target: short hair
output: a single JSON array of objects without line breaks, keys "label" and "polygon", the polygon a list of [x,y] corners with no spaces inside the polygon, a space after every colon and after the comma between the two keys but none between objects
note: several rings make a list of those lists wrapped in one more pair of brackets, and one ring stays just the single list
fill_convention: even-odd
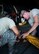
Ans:
[{"label": "short hair", "polygon": [[27,10],[22,10],[20,14],[20,17],[24,16],[23,15],[26,11]]}]

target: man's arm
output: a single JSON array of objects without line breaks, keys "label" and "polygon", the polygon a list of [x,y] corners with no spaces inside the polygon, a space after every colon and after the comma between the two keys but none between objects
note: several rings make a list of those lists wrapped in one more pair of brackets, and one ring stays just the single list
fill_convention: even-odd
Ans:
[{"label": "man's arm", "polygon": [[12,19],[8,18],[8,25],[11,30],[17,35],[15,36],[19,36],[20,33],[18,29],[17,30],[17,26],[16,26],[14,21]]},{"label": "man's arm", "polygon": [[31,32],[35,30],[38,25],[38,16],[35,16],[34,19],[34,23],[31,29],[26,33],[22,34],[23,35],[23,39],[24,38],[30,34]]},{"label": "man's arm", "polygon": [[17,36],[21,35],[20,34],[20,33],[16,26],[14,26],[11,28],[12,30],[16,35]]},{"label": "man's arm", "polygon": [[34,30],[37,28],[39,21],[38,20],[38,16],[34,16],[34,23],[32,27],[28,32],[29,34]]}]

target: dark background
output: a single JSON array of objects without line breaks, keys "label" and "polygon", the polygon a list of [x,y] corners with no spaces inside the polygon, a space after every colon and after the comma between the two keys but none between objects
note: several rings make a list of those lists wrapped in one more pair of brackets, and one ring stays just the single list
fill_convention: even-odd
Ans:
[{"label": "dark background", "polygon": [[[0,0],[0,4],[3,4],[5,8],[5,9],[9,10],[11,6],[12,7],[14,4],[18,10],[25,9],[29,9],[29,10],[34,8],[38,8],[39,10],[39,0],[7,0],[3,1],[5,0]],[[9,6],[10,6],[10,7],[9,8]]]},{"label": "dark background", "polygon": [[10,7],[11,9],[14,4],[15,6],[18,10],[24,9],[28,9],[29,10],[34,8],[38,8],[39,10],[39,0],[7,0],[3,1],[5,0],[0,0],[0,4],[3,4],[5,8],[5,10],[8,10],[6,11],[10,10]]},{"label": "dark background", "polygon": [[9,5],[14,5],[20,7],[18,6],[24,7],[30,9],[35,8],[39,8],[39,0],[7,0],[3,1],[5,0],[0,0],[0,4]]}]

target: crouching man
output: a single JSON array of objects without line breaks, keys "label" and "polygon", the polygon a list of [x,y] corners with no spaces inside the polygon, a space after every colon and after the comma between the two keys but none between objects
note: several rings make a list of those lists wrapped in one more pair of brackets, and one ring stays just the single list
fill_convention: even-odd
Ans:
[{"label": "crouching man", "polygon": [[13,45],[15,44],[17,36],[19,36],[19,32],[16,26],[14,21],[11,19],[7,17],[2,17],[4,18],[0,18],[0,38],[1,36],[0,41],[0,46],[2,46],[6,44],[7,43],[8,43],[9,49],[9,54],[12,54],[13,50]]}]

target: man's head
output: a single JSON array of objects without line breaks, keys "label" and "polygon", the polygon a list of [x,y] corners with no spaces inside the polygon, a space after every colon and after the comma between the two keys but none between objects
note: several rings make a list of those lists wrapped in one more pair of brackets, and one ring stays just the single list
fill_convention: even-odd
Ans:
[{"label": "man's head", "polygon": [[30,16],[29,12],[28,12],[24,10],[22,10],[20,16],[23,17],[28,20]]}]

